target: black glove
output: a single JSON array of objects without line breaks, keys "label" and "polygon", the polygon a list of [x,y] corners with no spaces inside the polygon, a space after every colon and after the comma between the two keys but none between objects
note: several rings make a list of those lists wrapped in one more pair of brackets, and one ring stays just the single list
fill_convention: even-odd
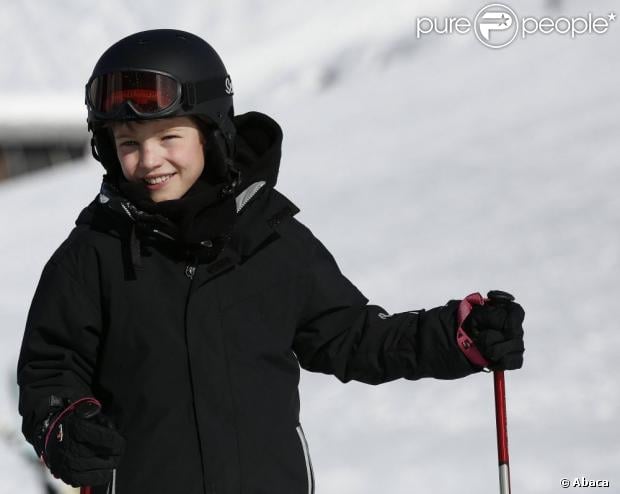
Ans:
[{"label": "black glove", "polygon": [[463,322],[463,329],[471,338],[482,355],[490,362],[489,369],[494,370],[511,370],[521,368],[523,364],[523,355],[524,349],[522,325],[525,313],[521,305],[512,301],[512,296],[505,294],[509,297],[500,300],[492,298],[483,305],[474,305],[470,313]]},{"label": "black glove", "polygon": [[116,468],[124,449],[125,441],[114,428],[110,420],[101,413],[99,404],[94,398],[86,398],[70,403],[64,402],[62,407],[52,409],[49,417],[45,422],[40,438],[41,456],[54,476],[75,487],[87,485],[92,486],[106,485],[112,478],[112,470]]}]

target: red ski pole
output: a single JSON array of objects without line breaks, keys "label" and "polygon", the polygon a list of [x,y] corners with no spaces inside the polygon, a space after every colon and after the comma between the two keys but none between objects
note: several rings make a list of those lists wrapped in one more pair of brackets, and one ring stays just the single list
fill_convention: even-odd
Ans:
[{"label": "red ski pole", "polygon": [[[494,391],[499,471],[500,494],[511,494],[508,447],[505,391],[504,370],[495,370],[494,375]],[[473,305],[482,305],[487,302],[493,303],[498,305],[513,301],[514,297],[509,293],[497,290],[493,290],[488,293],[486,301],[479,293],[471,294],[461,301],[457,314],[458,320],[457,343],[470,361],[484,367],[488,367],[488,362],[480,353],[471,339],[465,332],[462,327],[463,322],[472,310]]]},{"label": "red ski pole", "polygon": [[[106,490],[106,493],[112,494],[116,494],[116,469],[112,469],[112,479]],[[92,494],[92,486],[83,486],[81,487],[80,488],[80,494]]]},{"label": "red ski pole", "polygon": [[511,490],[510,479],[507,431],[504,371],[500,370],[495,370],[494,375],[495,409],[496,417],[497,441],[498,454],[499,472],[500,494],[510,494]]}]

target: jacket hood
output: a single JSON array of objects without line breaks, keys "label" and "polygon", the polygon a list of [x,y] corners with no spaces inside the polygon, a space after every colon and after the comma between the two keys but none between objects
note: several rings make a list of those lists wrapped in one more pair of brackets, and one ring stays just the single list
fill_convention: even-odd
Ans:
[{"label": "jacket hood", "polygon": [[[214,251],[220,252],[226,244],[235,251],[234,257],[239,260],[274,232],[271,226],[285,215],[293,215],[300,211],[291,201],[274,189],[277,182],[280,163],[283,134],[277,122],[267,115],[257,112],[250,112],[234,117],[237,133],[235,148],[235,165],[241,172],[241,180],[237,188],[235,200],[237,213],[232,236],[222,240]],[[130,250],[133,272],[142,268],[140,257],[140,237],[151,236],[173,243],[177,241],[174,234],[175,228],[171,221],[160,214],[152,214],[141,210],[120,192],[119,188],[104,176],[98,196],[82,211],[76,220],[76,225],[87,225],[94,229],[124,236],[122,231],[130,227]],[[199,244],[212,247],[215,239],[205,239]]]},{"label": "jacket hood", "polygon": [[235,157],[235,163],[242,173],[241,185],[238,190],[242,190],[257,181],[264,180],[269,188],[275,187],[279,171],[283,134],[281,128],[277,122],[265,114],[257,112],[249,112],[234,117],[234,121],[237,131]]}]

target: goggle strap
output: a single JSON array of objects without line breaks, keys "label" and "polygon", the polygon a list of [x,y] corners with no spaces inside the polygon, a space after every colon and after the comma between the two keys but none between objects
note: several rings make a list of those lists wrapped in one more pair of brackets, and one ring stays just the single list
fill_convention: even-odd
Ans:
[{"label": "goggle strap", "polygon": [[193,83],[189,83],[185,84],[185,88],[187,96],[187,102],[191,105],[201,102],[215,99],[232,95],[232,89],[228,93],[226,83],[228,77],[222,78],[204,80]]}]

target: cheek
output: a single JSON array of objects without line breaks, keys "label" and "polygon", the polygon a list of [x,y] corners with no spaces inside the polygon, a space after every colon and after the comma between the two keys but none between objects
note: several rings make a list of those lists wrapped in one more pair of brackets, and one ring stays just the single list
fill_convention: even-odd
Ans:
[{"label": "cheek", "polygon": [[137,166],[137,160],[134,155],[136,153],[123,153],[117,150],[117,156],[121,165],[121,168],[124,176],[129,180],[134,176]]},{"label": "cheek", "polygon": [[202,148],[193,148],[180,151],[175,158],[176,163],[184,163],[183,167],[188,174],[195,177],[200,176],[204,168],[204,156]]},{"label": "cheek", "polygon": [[202,150],[195,152],[193,164],[194,163],[195,163],[195,167],[194,167],[196,175],[199,176],[202,174],[204,167],[205,163],[204,162],[204,154]]}]

